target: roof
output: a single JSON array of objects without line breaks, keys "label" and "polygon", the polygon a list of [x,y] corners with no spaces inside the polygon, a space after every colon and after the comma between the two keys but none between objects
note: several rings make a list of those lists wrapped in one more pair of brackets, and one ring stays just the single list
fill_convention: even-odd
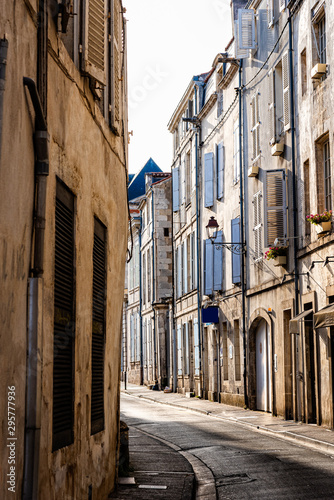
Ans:
[{"label": "roof", "polygon": [[145,173],[157,173],[162,171],[158,165],[154,162],[151,157],[142,168],[133,178],[130,183],[128,187],[128,197],[130,201],[139,197],[145,194]]}]

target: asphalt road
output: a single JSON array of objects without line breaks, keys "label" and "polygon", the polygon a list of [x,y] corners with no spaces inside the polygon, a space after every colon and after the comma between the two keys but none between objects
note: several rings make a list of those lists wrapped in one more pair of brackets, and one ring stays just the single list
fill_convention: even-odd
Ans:
[{"label": "asphalt road", "polygon": [[[121,399],[121,417],[130,427],[130,451],[133,446],[132,437],[140,431],[163,440],[198,458],[213,473],[216,486],[217,498],[226,500],[235,499],[286,499],[290,500],[319,499],[334,499],[334,456],[327,455],[269,436],[255,432],[246,427],[212,418],[212,417],[143,400],[122,394]],[[156,465],[157,472],[164,473],[163,462]]]}]

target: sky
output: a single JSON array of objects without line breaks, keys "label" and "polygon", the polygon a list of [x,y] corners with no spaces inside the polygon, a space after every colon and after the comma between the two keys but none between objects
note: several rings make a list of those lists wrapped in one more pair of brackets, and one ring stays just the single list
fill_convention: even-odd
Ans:
[{"label": "sky", "polygon": [[129,152],[129,173],[137,173],[151,156],[163,171],[170,171],[172,160],[172,136],[167,128],[168,122],[193,76],[210,71],[215,56],[224,50],[231,38],[231,25],[230,0],[123,0],[123,6],[126,7],[128,55],[129,130],[134,132],[130,137]]}]

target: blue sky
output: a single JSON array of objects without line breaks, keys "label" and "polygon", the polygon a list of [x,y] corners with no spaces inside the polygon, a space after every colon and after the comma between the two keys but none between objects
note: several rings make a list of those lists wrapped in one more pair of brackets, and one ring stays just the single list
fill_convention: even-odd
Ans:
[{"label": "blue sky", "polygon": [[167,129],[168,122],[193,75],[209,71],[216,54],[223,51],[231,38],[230,0],[122,0],[126,10],[128,45],[129,130],[134,130],[129,147],[129,173],[136,173],[150,157],[165,171],[170,171],[172,159],[172,138]]}]

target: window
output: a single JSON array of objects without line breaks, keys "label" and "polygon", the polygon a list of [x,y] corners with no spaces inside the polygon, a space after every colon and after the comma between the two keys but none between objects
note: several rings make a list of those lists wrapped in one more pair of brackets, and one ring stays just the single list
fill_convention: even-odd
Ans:
[{"label": "window", "polygon": [[182,325],[180,324],[178,325],[177,326],[177,355],[178,357],[177,361],[178,375],[182,377],[183,371],[183,359],[182,340]]},{"label": "window", "polygon": [[307,56],[306,49],[304,49],[301,54],[301,81],[302,95],[306,95],[305,94],[307,91],[307,79],[308,81],[307,74]]},{"label": "window", "polygon": [[[260,155],[260,130],[259,107],[259,95],[257,91],[253,96],[251,100],[251,123],[252,145],[252,161],[255,161]],[[238,162],[237,168],[239,172],[239,139],[235,137],[239,135],[239,124],[236,125],[235,121],[234,130],[236,131],[234,140],[235,144],[235,156],[237,151],[237,155],[238,159],[235,159],[234,164],[236,170],[236,162]],[[238,144],[236,147],[236,141],[238,140]],[[239,174],[238,172],[238,180],[239,178]]]},{"label": "window", "polygon": [[[241,281],[241,255],[232,253],[232,284],[239,284]],[[240,218],[236,218],[231,221],[231,243],[241,243],[240,234]]]},{"label": "window", "polygon": [[74,253],[74,196],[61,182],[57,180],[56,191],[55,224],[55,264],[54,287],[54,334],[53,357],[53,451],[73,443],[74,399],[74,369],[75,337],[75,303],[74,296],[75,292]]},{"label": "window", "polygon": [[239,118],[237,118],[234,122],[233,134],[234,158],[234,181],[235,183],[239,181],[240,175],[240,151],[239,146],[240,148],[239,137]]},{"label": "window", "polygon": [[325,16],[323,16],[321,20],[320,20],[318,24],[319,40],[319,57],[320,63],[326,63],[326,29]]},{"label": "window", "polygon": [[317,180],[318,213],[320,213],[326,210],[332,210],[331,182],[330,147],[328,132],[326,135],[319,139],[316,143],[316,150],[315,148],[316,156]]},{"label": "window", "polygon": [[[218,246],[213,245],[210,239],[204,240],[204,291],[205,295],[212,295],[214,291],[222,290],[223,286],[223,249]],[[221,230],[217,234],[216,243],[223,243],[223,236]]]},{"label": "window", "polygon": [[228,347],[227,343],[228,341],[227,322],[223,322],[222,325],[222,339],[223,359],[223,380],[226,381],[228,380]]},{"label": "window", "polygon": [[140,316],[138,312],[137,311],[136,318],[136,354],[135,358],[137,362],[140,361],[141,346],[140,343]]},{"label": "window", "polygon": [[106,293],[106,230],[102,223],[95,219],[94,224],[93,266],[93,277],[92,320],[93,324],[92,333],[92,342],[91,365],[92,374],[91,395],[91,434],[99,432],[104,429],[104,363],[105,341],[105,315]]},{"label": "window", "polygon": [[181,246],[182,246],[182,294],[186,294],[188,291],[188,275],[187,273],[188,269],[188,265],[187,256],[188,258],[187,251],[187,240],[184,240],[184,241]]},{"label": "window", "polygon": [[185,162],[185,182],[186,186],[185,193],[185,201],[187,206],[191,201],[191,153],[190,151],[186,153]]},{"label": "window", "polygon": [[326,64],[326,44],[326,19],[324,7],[324,1],[317,6],[320,6],[315,8],[312,13],[312,21],[313,43],[313,50],[312,54],[313,58],[313,66],[317,63]]},{"label": "window", "polygon": [[301,190],[304,196],[304,220],[306,221],[305,225],[305,234],[306,236],[310,235],[311,229],[311,224],[308,222],[306,220],[306,215],[309,215],[311,213],[310,198],[310,177],[309,160],[308,160],[306,161],[305,161],[303,166],[304,180],[303,187]]},{"label": "window", "polygon": [[131,314],[130,319],[130,361],[133,363],[135,359],[135,341],[134,322],[134,318],[133,314]]},{"label": "window", "polygon": [[265,172],[264,195],[264,201],[265,223],[264,227],[265,237],[265,247],[273,246],[276,238],[278,238],[282,241],[287,238],[287,216],[286,212],[287,208],[286,201],[286,187],[285,170],[273,170]]},{"label": "window", "polygon": [[218,90],[217,101],[217,118],[219,118],[223,113],[223,92],[221,89],[219,92]]},{"label": "window", "polygon": [[182,354],[183,360],[183,371],[184,375],[188,376],[190,372],[190,368],[189,349],[189,323],[185,323],[181,326],[183,326],[183,356]]},{"label": "window", "polygon": [[192,234],[189,234],[187,238],[187,289],[189,293],[193,288],[192,283],[193,279],[192,274]]},{"label": "window", "polygon": [[254,261],[258,261],[262,259],[262,200],[262,194],[259,190],[253,197],[253,217],[254,223],[253,221],[254,244]]},{"label": "window", "polygon": [[268,27],[272,27],[274,24],[274,0],[267,0],[267,13]]},{"label": "window", "polygon": [[142,285],[143,289],[142,298],[143,306],[145,306],[147,293],[147,281],[146,262],[146,253],[143,253],[142,256]]},{"label": "window", "polygon": [[212,207],[213,205],[214,195],[213,190],[214,192],[214,178],[213,157],[213,153],[206,153],[204,156],[204,201],[205,207]]},{"label": "window", "polygon": [[179,167],[175,167],[172,171],[172,175],[173,193],[173,210],[174,212],[179,210],[180,206],[180,171]]},{"label": "window", "polygon": [[147,302],[149,305],[152,299],[151,296],[151,284],[152,286],[151,279],[151,272],[152,266],[151,255],[151,251],[150,248],[147,252]]},{"label": "window", "polygon": [[217,199],[222,199],[224,194],[224,148],[223,143],[221,143],[217,145],[216,155],[217,161]]},{"label": "window", "polygon": [[199,331],[198,318],[194,318],[193,324],[194,342],[194,368],[195,376],[199,376],[200,374],[200,346]]},{"label": "window", "polygon": [[324,171],[325,193],[325,208],[326,210],[330,210],[332,206],[331,198],[332,200],[331,191],[331,174],[330,155],[330,151],[329,140],[327,140],[324,144],[323,148],[324,166]]},{"label": "window", "polygon": [[169,237],[169,228],[166,228],[165,226],[164,231],[164,237]]}]

